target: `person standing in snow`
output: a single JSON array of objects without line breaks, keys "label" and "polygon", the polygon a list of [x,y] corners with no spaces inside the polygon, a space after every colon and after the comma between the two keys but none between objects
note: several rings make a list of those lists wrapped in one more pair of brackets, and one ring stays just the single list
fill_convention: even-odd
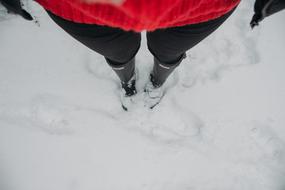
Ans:
[{"label": "person standing in snow", "polygon": [[[144,91],[147,98],[148,105],[151,109],[158,103],[164,94],[163,85],[169,76],[182,61],[186,56],[185,52],[192,48],[216,30],[234,11],[240,2],[240,0],[132,0],[36,0],[39,4],[43,6],[52,20],[73,37],[96,52],[104,56],[107,62],[119,77],[123,91],[121,96],[122,106],[126,111],[132,102],[132,98],[137,94],[136,85],[135,57],[140,47],[141,36],[140,32],[145,30],[147,37],[147,45],[154,58],[154,65],[149,78],[149,82],[146,86]],[[256,0],[254,8],[254,15],[250,24],[252,28],[257,25],[266,17],[285,8],[285,0]],[[20,0],[0,0],[0,1],[10,12],[18,14],[28,20],[33,20],[32,16],[26,11],[22,7]]]}]

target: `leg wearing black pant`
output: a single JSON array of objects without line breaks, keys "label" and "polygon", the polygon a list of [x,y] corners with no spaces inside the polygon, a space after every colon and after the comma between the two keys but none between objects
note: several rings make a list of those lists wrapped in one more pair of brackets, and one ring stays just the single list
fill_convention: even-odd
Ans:
[{"label": "leg wearing black pant", "polygon": [[169,28],[156,30],[153,32],[147,32],[147,38],[148,48],[154,56],[154,66],[152,74],[151,79],[155,86],[161,86],[167,78],[180,63],[185,56],[185,52],[190,49],[196,45],[212,33],[231,15],[234,10],[233,10],[228,13],[216,19],[201,23],[197,24],[193,24],[180,27]]},{"label": "leg wearing black pant", "polygon": [[55,15],[48,11],[47,11],[49,15],[54,21],[57,24],[64,30],[77,40],[91,49],[100,54],[104,56],[107,62],[113,69],[116,73],[122,82],[127,82],[132,77],[134,73],[135,63],[135,56],[139,49],[140,48],[141,34],[129,31],[124,31],[118,28],[114,28],[110,27],[97,25],[93,24],[84,24],[71,22],[64,19]]}]

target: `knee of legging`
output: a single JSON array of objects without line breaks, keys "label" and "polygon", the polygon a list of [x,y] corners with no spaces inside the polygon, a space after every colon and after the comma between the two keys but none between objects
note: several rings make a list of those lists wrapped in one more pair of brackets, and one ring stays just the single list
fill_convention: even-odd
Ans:
[{"label": "knee of legging", "polygon": [[134,58],[139,48],[138,46],[137,49],[133,50],[134,49],[125,49],[125,50],[123,49],[114,51],[109,55],[104,56],[111,60],[119,64],[121,63],[123,64],[129,61],[133,58]]},{"label": "knee of legging", "polygon": [[159,48],[154,48],[154,49],[150,46],[148,44],[148,48],[152,55],[162,63],[170,64],[172,63],[174,64],[181,59],[181,57],[186,53],[184,52],[172,52],[165,50],[167,49]]},{"label": "knee of legging", "polygon": [[111,60],[116,62],[119,63],[125,63],[129,61],[133,58],[134,58],[138,51],[139,51],[140,45],[140,37],[135,37],[137,38],[134,38],[130,41],[129,41],[124,44],[118,44],[113,46],[109,49],[107,54],[105,55],[104,56]]},{"label": "knee of legging", "polygon": [[166,42],[160,41],[150,36],[148,36],[147,46],[152,55],[157,58],[157,59],[163,63],[170,63],[174,62],[179,59],[184,52],[178,52],[177,50],[169,48],[168,45],[163,44]]}]

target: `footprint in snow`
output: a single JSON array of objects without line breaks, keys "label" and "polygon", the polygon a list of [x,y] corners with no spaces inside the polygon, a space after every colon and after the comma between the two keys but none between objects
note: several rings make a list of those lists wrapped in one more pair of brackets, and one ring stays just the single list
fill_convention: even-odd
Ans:
[{"label": "footprint in snow", "polygon": [[31,129],[37,129],[41,130],[50,134],[68,134],[73,133],[69,122],[72,117],[70,117],[70,113],[76,109],[76,107],[66,104],[65,101],[55,96],[48,94],[42,94],[38,95],[31,99],[29,103],[25,103],[15,102],[5,105],[0,105],[0,120],[5,121],[3,122],[9,123],[22,128],[23,127]]},{"label": "footprint in snow", "polygon": [[200,118],[190,111],[185,109],[181,107],[173,101],[169,100],[168,99],[168,103],[159,105],[159,108],[152,110],[145,110],[139,109],[133,112],[127,114],[119,119],[124,125],[129,130],[138,132],[150,139],[155,141],[166,142],[170,143],[192,139],[201,136],[201,128],[203,127],[203,123]]},{"label": "footprint in snow", "polygon": [[53,95],[47,94],[42,94],[37,96],[32,99],[29,107],[30,111],[30,119],[33,123],[36,126],[51,134],[68,134],[72,133],[72,130],[70,126],[70,120],[71,118],[70,113],[76,109],[76,107],[65,103],[65,101],[58,97]]},{"label": "footprint in snow", "polygon": [[255,123],[253,127],[251,129],[251,133],[250,133],[252,138],[255,142],[258,147],[264,152],[264,154],[274,159],[274,160],[281,161],[281,160],[285,161],[285,144],[278,136],[273,130],[271,127],[263,124],[257,123]]}]

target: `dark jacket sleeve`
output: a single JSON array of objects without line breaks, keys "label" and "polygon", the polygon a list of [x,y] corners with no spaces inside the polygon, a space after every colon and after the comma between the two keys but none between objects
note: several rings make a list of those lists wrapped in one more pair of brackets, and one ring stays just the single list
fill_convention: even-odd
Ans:
[{"label": "dark jacket sleeve", "polygon": [[260,21],[261,21],[266,17],[267,17],[284,9],[285,9],[285,0],[256,0],[254,7],[254,14],[250,23],[250,24],[252,28],[258,25]]},{"label": "dark jacket sleeve", "polygon": [[21,4],[20,0],[0,0],[0,2],[8,11],[8,12],[20,15],[27,20],[33,20],[32,16],[26,11],[22,8],[22,4]]}]

